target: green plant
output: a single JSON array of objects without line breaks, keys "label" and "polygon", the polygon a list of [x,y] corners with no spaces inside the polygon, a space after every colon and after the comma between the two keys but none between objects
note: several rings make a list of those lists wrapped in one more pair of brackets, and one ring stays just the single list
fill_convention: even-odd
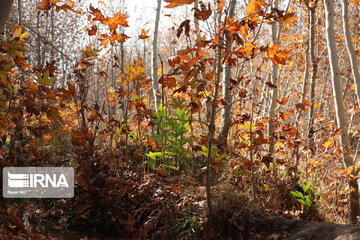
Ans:
[{"label": "green plant", "polygon": [[199,219],[195,216],[184,212],[182,217],[176,219],[174,224],[172,228],[173,239],[196,239],[197,236],[199,232]]},{"label": "green plant", "polygon": [[304,206],[305,209],[311,211],[316,209],[320,206],[316,204],[318,197],[315,190],[311,189],[310,186],[310,180],[306,181],[308,182],[302,184],[300,191],[290,191],[290,192],[302,206]]},{"label": "green plant", "polygon": [[179,170],[182,164],[188,163],[189,159],[189,154],[186,148],[186,144],[190,142],[192,138],[187,136],[186,135],[190,129],[189,124],[189,115],[188,111],[183,108],[172,109],[168,109],[161,105],[159,105],[158,110],[154,115],[154,123],[156,127],[157,131],[153,138],[156,142],[157,146],[154,152],[150,152],[146,155],[150,158],[148,163],[151,167],[155,166],[156,162],[161,160],[160,166],[162,166],[177,170]]}]

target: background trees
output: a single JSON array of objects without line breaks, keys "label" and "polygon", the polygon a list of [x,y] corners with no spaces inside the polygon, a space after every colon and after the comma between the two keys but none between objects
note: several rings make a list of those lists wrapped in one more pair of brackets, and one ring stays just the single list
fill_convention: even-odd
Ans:
[{"label": "background trees", "polygon": [[[106,3],[102,2],[48,1],[24,1],[21,27],[15,25],[19,23],[16,9],[10,14],[2,41],[0,75],[2,81],[0,125],[2,137],[1,154],[5,164],[38,164],[73,165],[79,170],[78,180],[90,188],[96,176],[136,191],[136,186],[143,186],[151,172],[169,181],[162,191],[176,195],[181,210],[204,208],[203,201],[207,201],[207,210],[215,217],[222,198],[230,199],[231,193],[239,191],[266,208],[296,214],[296,206],[289,192],[294,191],[297,185],[310,182],[313,205],[308,209],[317,209],[329,220],[345,222],[349,215],[352,222],[356,222],[359,212],[357,177],[358,173],[359,123],[357,61],[359,52],[356,13],[343,2],[342,12],[333,7],[341,1],[276,1],[252,0],[245,2],[230,0],[185,1],[177,0],[154,1],[148,25],[138,27],[131,19],[128,1]],[[107,209],[103,214],[115,214],[106,219],[121,219],[130,236],[136,233],[127,225],[140,226],[145,218],[126,220],[119,209]],[[316,219],[314,211],[304,211],[301,217]],[[66,204],[86,205],[85,197]],[[156,219],[148,206],[140,205],[150,211],[149,219]],[[164,201],[159,197],[151,200],[156,204]],[[358,1],[350,1],[349,5],[358,7]],[[158,212],[167,211],[164,204]],[[86,188],[81,188],[80,195],[86,193]],[[112,194],[107,201],[116,201]],[[152,189],[146,187],[146,192],[150,195]],[[135,194],[141,200],[141,190]],[[350,203],[350,211],[345,208]]]},{"label": "background trees", "polygon": [[1,14],[0,21],[0,31],[2,32],[7,19],[10,12],[11,7],[13,2],[13,0],[5,0],[7,1],[2,1],[0,6],[1,8],[0,16]]}]

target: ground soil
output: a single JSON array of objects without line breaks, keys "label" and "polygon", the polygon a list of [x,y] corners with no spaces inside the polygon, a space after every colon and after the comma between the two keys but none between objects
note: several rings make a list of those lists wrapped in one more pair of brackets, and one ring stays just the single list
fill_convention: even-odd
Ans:
[{"label": "ground soil", "polygon": [[289,233],[290,235],[284,239],[291,240],[360,240],[360,225],[344,225],[325,222],[316,223],[298,220],[289,220],[281,219],[276,224],[278,229],[281,230],[281,229]]}]

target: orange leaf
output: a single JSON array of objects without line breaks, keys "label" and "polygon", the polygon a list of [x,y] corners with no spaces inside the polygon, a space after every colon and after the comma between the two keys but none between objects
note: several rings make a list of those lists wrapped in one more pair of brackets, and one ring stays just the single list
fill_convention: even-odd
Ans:
[{"label": "orange leaf", "polygon": [[153,150],[157,147],[157,143],[151,138],[145,143],[150,146],[151,146],[152,150]]},{"label": "orange leaf", "polygon": [[125,14],[121,14],[121,12],[117,12],[112,18],[106,18],[103,23],[106,25],[110,26],[110,29],[113,33],[117,29],[119,25],[125,27],[129,27],[127,19],[129,17]]},{"label": "orange leaf", "polygon": [[287,120],[289,117],[289,115],[285,113],[281,113],[280,116],[283,120]]},{"label": "orange leaf", "polygon": [[279,46],[278,43],[273,43],[275,44],[270,44],[267,48],[267,54],[268,58],[270,58],[272,62],[276,65],[282,64],[283,66],[286,62],[287,55],[290,53],[286,50],[279,50]]},{"label": "orange leaf", "polygon": [[261,6],[265,6],[266,4],[264,0],[251,0],[251,1],[247,7],[246,10],[247,14],[252,14],[259,11],[261,8]]},{"label": "orange leaf", "polygon": [[173,8],[184,5],[189,4],[191,4],[195,2],[195,0],[165,0],[165,2],[170,3],[164,7],[167,8]]},{"label": "orange leaf", "polygon": [[40,2],[38,7],[36,8],[40,10],[48,11],[51,7],[49,0],[45,0],[41,2]]},{"label": "orange leaf", "polygon": [[159,168],[158,171],[159,175],[163,177],[166,177],[167,173],[166,175],[166,172],[164,168]]},{"label": "orange leaf", "polygon": [[163,86],[164,87],[170,88],[174,88],[178,86],[177,85],[175,77],[171,76],[162,76],[159,81]]},{"label": "orange leaf", "polygon": [[149,32],[149,30],[145,31],[144,29],[141,29],[141,34],[139,35],[139,39],[146,39],[150,37],[147,35]]},{"label": "orange leaf", "polygon": [[223,0],[219,0],[217,1],[218,3],[218,9],[217,7],[218,12],[221,12],[223,9],[225,5],[225,1]]},{"label": "orange leaf", "polygon": [[284,97],[280,100],[282,101],[279,101],[277,100],[278,103],[282,105],[284,105],[288,102],[289,98],[289,95],[288,97]]},{"label": "orange leaf", "polygon": [[90,13],[95,16],[94,17],[92,20],[94,21],[98,21],[102,22],[106,19],[105,18],[102,13],[101,13],[99,9],[92,7],[92,5],[90,5],[90,11],[91,11]]}]

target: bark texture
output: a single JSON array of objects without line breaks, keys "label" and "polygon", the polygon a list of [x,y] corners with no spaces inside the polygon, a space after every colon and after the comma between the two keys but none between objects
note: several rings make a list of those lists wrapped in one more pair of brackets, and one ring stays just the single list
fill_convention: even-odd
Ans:
[{"label": "bark texture", "polygon": [[[272,119],[274,116],[278,95],[278,89],[273,87],[272,91],[271,100],[268,115],[269,121],[269,131],[268,129],[271,145],[270,143],[269,154],[272,156],[274,153],[274,140],[275,142],[274,133],[274,127],[275,129],[274,122],[273,123]],[[273,85],[276,85],[278,76],[278,66],[273,63],[272,62],[271,77],[271,81]],[[272,41],[273,45],[276,42],[277,38],[277,33],[278,29],[275,20],[271,25]],[[273,0],[273,7],[277,9],[278,5],[277,0]]]},{"label": "bark texture", "polygon": [[12,4],[13,4],[13,0],[1,0],[0,3],[0,32],[3,32],[4,30],[5,24],[10,12]]},{"label": "bark texture", "polygon": [[[222,110],[220,126],[220,131],[219,133],[218,140],[226,145],[228,135],[230,127],[231,121],[232,100],[232,96],[230,88],[231,66],[224,64],[223,68],[224,68],[222,83],[222,95],[227,104]],[[230,18],[234,18],[234,13],[236,2],[236,0],[232,0],[230,3],[229,13],[228,13]],[[226,52],[230,51],[231,47],[231,45],[229,42],[226,46]]]},{"label": "bark texture", "polygon": [[309,20],[310,24],[309,29],[309,44],[310,58],[312,73],[311,72],[310,91],[310,97],[309,102],[313,103],[310,107],[309,113],[308,128],[308,136],[307,134],[308,146],[311,148],[312,154],[315,154],[314,128],[314,115],[315,107],[314,109],[315,101],[315,89],[316,85],[317,65],[317,61],[315,58],[315,13],[316,5],[314,7],[309,7]]},{"label": "bark texture", "polygon": [[351,34],[349,26],[348,9],[348,0],[343,0],[341,1],[342,5],[342,11],[343,29],[345,37],[346,45],[349,57],[350,63],[350,65],[356,88],[356,95],[358,103],[359,105],[360,103],[360,76],[358,67],[358,63],[357,56],[356,56],[352,41]]},{"label": "bark texture", "polygon": [[155,23],[155,27],[152,45],[152,57],[151,55],[152,63],[152,83],[155,106],[155,107],[157,111],[157,107],[160,103],[160,92],[158,82],[158,72],[157,74],[158,66],[158,60],[157,62],[158,54],[158,35],[160,18],[161,2],[161,0],[158,0],[157,3],[156,16]]},{"label": "bark texture", "polygon": [[[339,66],[338,65],[338,58],[336,50],[335,34],[334,29],[334,15],[333,0],[324,0],[326,23],[326,35],[330,66],[333,92],[337,122],[337,126],[341,131],[341,143],[344,147],[343,152],[343,158],[344,168],[348,168],[354,166],[354,162],[350,155],[348,151],[351,147],[348,132],[347,122],[343,100],[342,95],[342,86]],[[350,177],[349,181],[350,197],[350,219],[352,223],[357,223],[357,216],[360,216],[359,202],[358,185],[356,179]],[[355,171],[353,169],[352,174],[355,175]]]}]

